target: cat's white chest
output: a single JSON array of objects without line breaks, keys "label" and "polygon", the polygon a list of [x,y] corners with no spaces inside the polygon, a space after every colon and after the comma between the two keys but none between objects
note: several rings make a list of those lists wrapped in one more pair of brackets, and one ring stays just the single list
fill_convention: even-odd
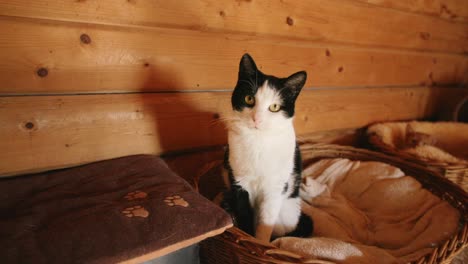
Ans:
[{"label": "cat's white chest", "polygon": [[[253,131],[248,130],[235,133],[229,133],[229,146],[230,150],[229,157],[229,161],[236,181],[252,196],[256,196],[257,194],[270,192],[274,193],[278,192],[280,193],[286,181],[290,178],[294,167],[295,141],[295,135],[293,127],[280,133],[270,134],[265,132]],[[255,200],[255,197],[250,198]]]}]

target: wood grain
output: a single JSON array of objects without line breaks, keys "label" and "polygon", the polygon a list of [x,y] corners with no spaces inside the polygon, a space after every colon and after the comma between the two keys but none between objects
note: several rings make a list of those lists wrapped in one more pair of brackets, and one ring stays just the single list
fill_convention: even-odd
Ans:
[{"label": "wood grain", "polygon": [[[226,143],[226,133],[219,117],[230,112],[230,92],[207,93],[164,93],[97,95],[0,97],[0,175],[8,175],[53,168],[63,167],[116,157],[140,153],[163,153],[221,144]],[[296,129],[299,136],[314,132],[348,128],[358,128],[377,121],[417,119],[430,117],[434,115],[440,103],[449,104],[447,97],[455,95],[467,94],[467,89],[415,87],[403,88],[384,88],[313,90],[303,91],[299,98],[295,123]]]},{"label": "wood grain", "polygon": [[[26,0],[0,0],[0,15],[105,24],[132,26],[175,28],[190,29],[196,31],[232,32],[247,35],[264,35],[307,40],[360,45],[422,50],[432,50],[461,53],[468,51],[467,24],[456,24],[430,16],[426,16],[363,4],[357,1],[325,0],[294,1],[290,0],[278,1],[219,1],[215,0],[193,1],[189,0],[171,1],[136,0],[120,1],[111,0],[91,1],[73,1],[65,2],[58,0],[51,1],[47,0],[30,1]],[[446,7],[453,11],[459,7],[465,16],[466,2],[459,0],[453,5],[454,0]],[[420,2],[414,8],[433,10]],[[413,4],[394,4],[406,9]],[[382,5],[388,6],[388,1],[382,0]],[[379,1],[373,0],[373,4]]]},{"label": "wood grain", "polygon": [[468,22],[468,5],[466,0],[416,0],[406,1],[384,0],[355,0],[357,1],[366,3],[382,7],[389,8],[421,14],[433,16],[451,21],[466,23]]},{"label": "wood grain", "polygon": [[35,93],[77,93],[86,92],[204,90],[232,89],[237,80],[238,62],[243,53],[248,52],[254,57],[263,72],[280,76],[286,76],[300,70],[306,70],[310,76],[306,87],[398,86],[444,84],[465,82],[468,71],[468,56],[435,53],[386,51],[378,49],[362,49],[344,46],[313,44],[307,44],[293,40],[274,41],[270,38],[211,33],[203,33],[186,30],[123,28],[104,26],[42,22],[6,19],[0,19],[0,94]]}]

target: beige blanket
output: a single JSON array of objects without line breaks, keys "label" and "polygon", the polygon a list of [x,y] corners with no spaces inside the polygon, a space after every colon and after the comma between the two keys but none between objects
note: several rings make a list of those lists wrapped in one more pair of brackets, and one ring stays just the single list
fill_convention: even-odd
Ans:
[{"label": "beige blanket", "polygon": [[303,238],[283,237],[272,242],[279,247],[305,256],[334,261],[338,263],[405,263],[416,260],[430,252],[456,232],[459,220],[459,212],[447,203],[423,188],[415,179],[406,175],[399,169],[383,163],[351,161],[347,159],[327,159],[316,162],[304,170],[305,183],[301,187],[301,196],[303,200],[303,211],[314,219],[314,238]]}]

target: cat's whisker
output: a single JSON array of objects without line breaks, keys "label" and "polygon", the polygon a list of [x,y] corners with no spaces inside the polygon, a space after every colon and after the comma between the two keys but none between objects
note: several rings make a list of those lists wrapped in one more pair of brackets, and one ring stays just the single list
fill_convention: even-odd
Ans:
[{"label": "cat's whisker", "polygon": [[282,88],[278,90],[278,94],[279,93],[284,90],[288,88],[289,87],[284,86],[286,87],[282,87]]},{"label": "cat's whisker", "polygon": [[213,120],[211,120],[210,123],[210,125],[212,125],[225,124],[226,123],[225,120],[217,119]]},{"label": "cat's whisker", "polygon": [[244,80],[242,79],[238,81],[243,82],[244,82],[248,84],[249,84],[249,85],[253,92],[254,90],[255,92],[255,85],[252,79]]},{"label": "cat's whisker", "polygon": [[244,82],[251,86],[252,88],[252,84],[250,80],[245,80],[241,79],[241,80],[238,81],[240,82]]},{"label": "cat's whisker", "polygon": [[256,75],[255,84],[258,85],[258,71],[255,71],[255,77]]},{"label": "cat's whisker", "polygon": [[216,119],[211,120],[210,123],[212,125],[216,125],[220,123],[221,123],[226,126],[233,122],[239,121],[239,118],[234,117],[230,116],[221,116]]},{"label": "cat's whisker", "polygon": [[211,125],[215,125],[220,123],[222,121],[218,120],[212,120],[208,123]]}]

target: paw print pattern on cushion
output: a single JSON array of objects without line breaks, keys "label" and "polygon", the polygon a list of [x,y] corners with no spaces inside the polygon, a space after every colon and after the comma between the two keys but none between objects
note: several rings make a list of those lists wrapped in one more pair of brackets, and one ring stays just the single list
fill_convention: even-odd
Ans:
[{"label": "paw print pattern on cushion", "polygon": [[183,199],[185,198],[183,198],[178,195],[173,195],[175,196],[170,196],[165,198],[164,202],[169,206],[178,206],[187,207],[189,206],[188,202]]},{"label": "paw print pattern on cushion", "polygon": [[147,193],[137,190],[138,191],[131,192],[127,194],[124,198],[130,201],[132,200],[139,199],[144,199],[148,196]]},{"label": "paw print pattern on cushion", "polygon": [[149,212],[144,208],[141,206],[132,206],[134,207],[129,207],[123,210],[122,212],[125,216],[130,217],[141,217],[146,218],[149,216]]}]

